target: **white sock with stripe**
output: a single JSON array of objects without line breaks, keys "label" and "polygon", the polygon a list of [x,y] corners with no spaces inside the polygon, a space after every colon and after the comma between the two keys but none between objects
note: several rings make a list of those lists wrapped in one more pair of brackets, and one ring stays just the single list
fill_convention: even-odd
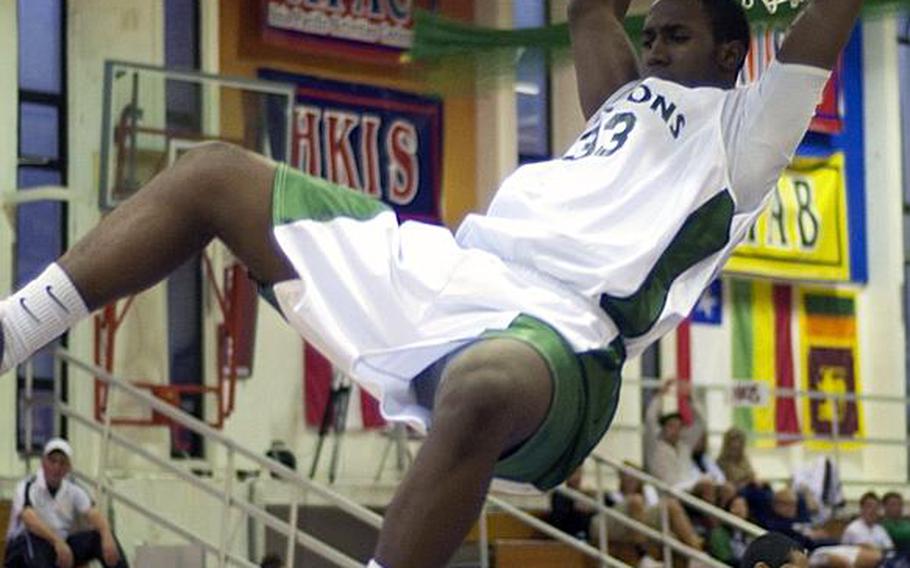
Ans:
[{"label": "white sock with stripe", "polygon": [[11,296],[0,303],[0,333],[3,333],[3,351],[0,363],[1,374],[24,361],[34,353],[68,330],[74,324],[89,315],[86,305],[67,274],[56,263],[52,263],[37,277]]}]

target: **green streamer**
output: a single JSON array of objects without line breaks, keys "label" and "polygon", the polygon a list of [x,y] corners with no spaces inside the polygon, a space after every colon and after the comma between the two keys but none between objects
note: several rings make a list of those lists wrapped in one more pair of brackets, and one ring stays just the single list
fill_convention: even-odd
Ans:
[{"label": "green streamer", "polygon": [[[431,82],[444,89],[464,87],[472,83],[466,77],[475,77],[480,80],[492,79],[514,70],[518,58],[525,49],[540,49],[548,54],[550,61],[567,56],[570,45],[568,26],[565,22],[536,28],[514,29],[496,29],[458,22],[424,10],[417,10],[415,14],[414,41],[412,47],[404,56],[403,60],[426,65]],[[761,0],[754,0],[754,5],[747,13],[753,26],[768,25],[788,25],[801,8],[795,8],[787,1],[782,2],[773,14],[768,11]],[[902,10],[910,9],[910,0],[864,0],[863,19],[880,17]],[[644,22],[644,15],[629,16],[625,22],[627,32],[634,45],[638,45]]]}]

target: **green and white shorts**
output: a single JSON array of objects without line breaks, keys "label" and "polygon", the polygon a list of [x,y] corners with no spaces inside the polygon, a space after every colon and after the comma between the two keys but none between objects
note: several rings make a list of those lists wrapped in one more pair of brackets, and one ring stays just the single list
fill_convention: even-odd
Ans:
[{"label": "green and white shorts", "polygon": [[289,323],[336,366],[379,400],[383,416],[389,420],[405,422],[423,433],[432,425],[430,410],[418,404],[411,379],[444,356],[483,337],[508,336],[532,345],[550,365],[554,380],[554,399],[544,425],[524,445],[503,458],[496,470],[496,477],[546,490],[562,481],[583,460],[606,431],[617,406],[624,351],[614,326],[592,303],[535,272],[512,265],[485,251],[461,248],[447,228],[416,222],[399,223],[393,211],[376,199],[279,165],[273,187],[273,221],[276,240],[300,278],[273,285],[274,296]]}]

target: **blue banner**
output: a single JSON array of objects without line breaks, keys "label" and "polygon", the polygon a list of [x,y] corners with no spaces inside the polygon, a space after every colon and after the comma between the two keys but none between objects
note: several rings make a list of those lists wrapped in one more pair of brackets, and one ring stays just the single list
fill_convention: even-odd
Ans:
[{"label": "blue banner", "polygon": [[442,161],[442,101],[437,98],[420,96],[394,90],[328,80],[270,70],[261,70],[260,77],[268,80],[296,84],[297,90],[289,164],[305,172],[377,197],[392,206],[402,219],[412,219],[440,223],[441,165]]}]

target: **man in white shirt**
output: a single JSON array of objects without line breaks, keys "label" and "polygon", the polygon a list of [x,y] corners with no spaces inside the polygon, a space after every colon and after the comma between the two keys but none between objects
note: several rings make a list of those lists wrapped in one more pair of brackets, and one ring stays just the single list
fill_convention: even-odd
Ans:
[{"label": "man in white shirt", "polygon": [[663,412],[663,398],[673,384],[677,384],[677,392],[684,397],[689,397],[691,388],[686,381],[666,381],[651,400],[646,411],[646,466],[649,473],[664,482],[678,489],[689,491],[703,478],[695,473],[692,458],[693,450],[705,431],[704,421],[699,406],[692,397],[692,423],[687,425],[683,423],[681,415],[677,412]]},{"label": "man in white shirt", "polygon": [[622,363],[683,321],[759,214],[808,127],[819,97],[860,13],[863,0],[809,0],[783,42],[776,61],[754,86],[734,88],[749,45],[749,28],[739,0],[656,0],[646,17],[640,54],[631,46],[623,24],[631,0],[571,0],[568,12],[580,101],[588,126],[562,158],[520,168],[500,187],[486,215],[470,215],[456,233],[423,223],[398,223],[393,211],[378,202],[223,143],[193,150],[112,213],[44,273],[0,303],[0,372],[5,372],[102,305],[155,284],[218,237],[276,294],[286,320],[306,339],[381,400],[384,416],[426,428],[428,437],[388,508],[372,564],[393,568],[431,568],[445,565],[474,523],[494,478],[546,490],[564,481],[605,435],[617,408]]},{"label": "man in white shirt", "polygon": [[880,513],[881,503],[876,493],[869,491],[860,497],[860,515],[847,526],[841,538],[841,545],[816,549],[810,557],[811,566],[848,566],[854,568],[874,568],[880,564],[886,552],[894,548],[892,540],[880,523]]},{"label": "man in white shirt", "polygon": [[[82,565],[93,559],[101,561],[106,568],[127,568],[128,564],[104,517],[93,504],[87,492],[68,478],[71,469],[72,449],[68,442],[60,438],[53,438],[44,446],[40,472],[21,481],[16,489],[8,532],[4,568],[71,568]],[[85,520],[92,530],[75,532],[79,520]]]},{"label": "man in white shirt", "polygon": [[880,550],[889,550],[894,548],[893,541],[880,523],[880,513],[881,503],[876,493],[869,491],[860,498],[860,515],[848,525],[842,536],[842,543],[870,546]]}]

